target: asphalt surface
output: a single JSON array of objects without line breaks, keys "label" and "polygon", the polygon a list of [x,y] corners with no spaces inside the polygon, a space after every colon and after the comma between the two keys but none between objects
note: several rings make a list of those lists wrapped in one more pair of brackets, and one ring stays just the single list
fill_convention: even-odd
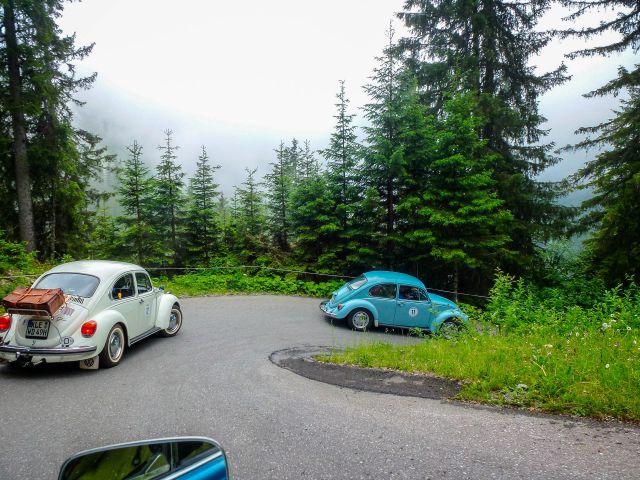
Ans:
[{"label": "asphalt surface", "polygon": [[164,436],[201,435],[216,438],[226,449],[233,479],[444,478],[587,478],[640,478],[640,428],[626,424],[597,422],[542,415],[530,415],[503,409],[470,406],[446,401],[353,390],[308,379],[269,361],[271,353],[287,348],[320,345],[338,347],[359,342],[381,340],[408,342],[416,340],[381,331],[362,335],[324,321],[315,299],[266,296],[189,298],[183,301],[185,323],[179,335],[173,339],[151,338],[128,351],[118,368],[85,372],[72,365],[20,370],[0,366],[0,479],[55,479],[61,462],[77,451],[113,443]]}]

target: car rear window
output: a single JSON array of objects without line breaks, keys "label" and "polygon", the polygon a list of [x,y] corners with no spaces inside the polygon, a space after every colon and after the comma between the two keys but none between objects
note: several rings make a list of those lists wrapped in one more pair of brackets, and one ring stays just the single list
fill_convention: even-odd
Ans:
[{"label": "car rear window", "polygon": [[99,279],[91,275],[76,273],[52,273],[44,277],[38,281],[34,288],[40,288],[44,289],[55,288],[61,288],[66,295],[74,295],[86,298],[90,298],[95,292],[99,283]]},{"label": "car rear window", "polygon": [[363,276],[360,276],[349,282],[348,283],[349,288],[353,290],[356,290],[363,286],[367,281],[367,278]]}]

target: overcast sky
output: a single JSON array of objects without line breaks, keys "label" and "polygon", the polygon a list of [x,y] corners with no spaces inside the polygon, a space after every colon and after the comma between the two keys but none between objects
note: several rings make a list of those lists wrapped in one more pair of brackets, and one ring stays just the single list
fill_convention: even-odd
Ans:
[{"label": "overcast sky", "polygon": [[[362,90],[385,44],[385,32],[394,13],[402,9],[403,0],[325,0],[318,2],[299,0],[247,0],[240,2],[189,0],[87,0],[66,5],[60,24],[66,33],[76,33],[78,46],[95,42],[93,53],[81,63],[81,72],[99,72],[93,89],[78,96],[88,103],[76,113],[76,124],[101,136],[114,153],[123,154],[124,147],[136,139],[144,146],[144,160],[155,166],[164,129],[173,129],[179,157],[187,173],[192,174],[201,145],[205,145],[213,162],[222,165],[217,177],[225,193],[231,194],[234,186],[244,179],[244,167],[259,168],[259,175],[266,173],[274,156],[273,150],[281,140],[309,139],[315,149],[325,147],[334,125],[335,97],[339,80],[344,78],[354,114],[367,100]],[[586,100],[580,96],[612,79],[619,64],[631,65],[632,54],[608,59],[597,58],[567,61],[573,80],[543,97],[540,108],[553,132],[549,138],[560,145],[576,141],[572,131],[581,126],[595,124],[611,116],[616,99]],[[535,62],[542,72],[553,68],[563,60],[563,53],[585,46],[581,41],[554,42]],[[575,170],[590,154],[579,152],[547,172],[544,178],[557,178]],[[550,13],[540,27],[559,26],[560,11]],[[402,25],[395,19],[395,28],[402,34]]]}]

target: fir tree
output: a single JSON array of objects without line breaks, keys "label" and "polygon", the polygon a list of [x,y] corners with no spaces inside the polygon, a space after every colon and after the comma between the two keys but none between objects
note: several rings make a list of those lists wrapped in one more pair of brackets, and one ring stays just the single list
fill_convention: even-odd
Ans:
[{"label": "fir tree", "polygon": [[255,178],[257,169],[250,170],[246,168],[247,177],[240,188],[236,188],[234,197],[236,197],[234,209],[236,220],[238,227],[238,233],[241,239],[242,250],[241,254],[247,262],[251,262],[255,260],[259,254],[265,251],[264,233],[266,228],[266,220],[263,212],[264,208],[263,204],[262,193],[259,188],[259,184]]},{"label": "fir tree", "polygon": [[553,144],[540,144],[546,133],[540,126],[545,120],[538,110],[539,98],[545,92],[566,80],[564,65],[539,76],[529,61],[546,46],[552,37],[550,32],[537,31],[536,26],[542,16],[551,6],[551,0],[536,1],[530,0],[515,3],[502,0],[407,0],[401,16],[412,33],[411,37],[403,40],[402,46],[409,54],[409,63],[417,75],[424,102],[435,115],[442,115],[445,101],[456,92],[469,92],[478,96],[478,114],[486,120],[480,135],[489,151],[497,154],[494,161],[494,176],[499,196],[513,215],[511,229],[512,243],[511,248],[519,252],[517,264],[511,264],[512,268],[522,270],[531,265],[536,253],[535,243],[562,232],[568,212],[554,203],[561,192],[556,184],[538,182],[536,178],[545,169],[560,160],[552,154]]},{"label": "fir tree", "polygon": [[[96,171],[83,176],[82,161],[78,144],[83,141],[71,125],[70,103],[82,104],[72,97],[77,90],[90,87],[96,75],[77,77],[73,64],[90,53],[92,46],[76,47],[74,36],[63,36],[56,22],[63,9],[63,1],[26,2],[7,0],[1,3],[3,34],[0,38],[0,83],[5,101],[0,102],[0,133],[4,138],[2,142],[12,153],[0,157],[5,180],[4,194],[12,200],[4,204],[2,217],[14,219],[19,226],[20,237],[26,242],[29,250],[35,249],[38,240],[43,244],[38,246],[42,256],[52,257],[67,250],[81,247],[66,233],[87,230],[88,206],[85,196]],[[59,179],[43,178],[39,172],[51,172],[46,176]]]},{"label": "fir tree", "polygon": [[[627,276],[640,277],[640,220],[638,213],[640,206],[640,95],[640,65],[636,64],[632,70],[620,66],[618,76],[603,86],[587,94],[586,97],[627,94],[613,118],[596,126],[579,129],[576,133],[587,135],[586,139],[576,145],[574,149],[605,148],[573,176],[573,181],[593,191],[593,196],[581,205],[586,213],[581,220],[581,228],[593,230],[593,235],[586,241],[591,261],[591,269],[612,285],[625,281]],[[575,10],[567,19],[573,21],[592,11],[616,11],[614,18],[580,29],[571,28],[561,33],[565,36],[575,36],[586,39],[595,38],[606,32],[616,32],[620,37],[613,43],[586,48],[569,54],[570,58],[599,55],[605,56],[631,49],[636,54],[640,48],[640,4],[616,0],[601,1],[566,1],[562,3]]]},{"label": "fir tree", "polygon": [[121,239],[123,246],[137,264],[142,265],[149,263],[156,263],[159,256],[159,244],[152,227],[152,216],[153,206],[152,199],[153,187],[150,176],[150,172],[142,160],[142,148],[135,139],[132,145],[126,147],[128,156],[123,165],[118,169],[118,200],[124,214],[118,219],[118,223],[122,226]]},{"label": "fir tree", "polygon": [[178,147],[173,145],[172,130],[165,130],[165,144],[157,147],[161,152],[161,160],[156,169],[156,175],[154,183],[154,209],[155,213],[154,226],[161,242],[163,242],[166,255],[174,265],[180,262],[181,247],[179,240],[183,218],[184,195],[183,190],[184,185],[182,167],[176,161],[176,152]]},{"label": "fir tree", "polygon": [[358,167],[361,155],[361,148],[357,141],[356,128],[353,124],[354,114],[349,113],[348,108],[349,101],[346,95],[344,81],[340,81],[339,91],[336,96],[338,101],[335,105],[338,113],[334,116],[336,123],[334,131],[331,135],[329,147],[319,152],[327,161],[327,169],[326,173],[333,204],[335,205],[335,216],[340,227],[331,240],[331,245],[337,263],[336,268],[344,268],[345,261],[352,251],[355,232],[356,212],[362,193],[362,189]]},{"label": "fir tree", "polygon": [[283,252],[289,251],[290,231],[290,197],[293,186],[293,181],[292,174],[298,163],[298,152],[297,141],[293,141],[291,149],[287,149],[282,141],[279,147],[275,150],[276,156],[276,161],[269,164],[272,166],[271,172],[264,176],[267,189],[267,198],[269,213],[269,227],[274,240],[275,245]]},{"label": "fir tree", "polygon": [[[367,145],[364,155],[363,177],[368,190],[367,194],[369,208],[364,216],[373,222],[367,226],[371,232],[362,231],[358,241],[361,249],[366,237],[372,236],[373,243],[369,248],[381,252],[380,257],[386,269],[393,269],[397,255],[396,248],[398,242],[396,210],[399,198],[400,189],[404,181],[405,167],[405,151],[402,139],[404,115],[406,111],[408,90],[412,88],[410,75],[403,71],[403,65],[396,53],[396,46],[394,42],[394,31],[391,26],[387,33],[389,44],[385,49],[383,56],[378,58],[379,66],[375,68],[370,84],[366,85],[365,89],[372,101],[364,107],[365,115],[371,124],[364,129],[367,135]],[[360,225],[367,225],[360,221]]]},{"label": "fir tree", "polygon": [[218,248],[220,228],[216,220],[216,199],[219,195],[218,189],[219,185],[214,182],[214,172],[219,169],[220,165],[212,166],[204,146],[202,146],[202,152],[197,161],[195,175],[190,179],[189,194],[190,205],[188,217],[189,243],[189,251],[192,258],[198,262],[204,262],[205,265],[209,265],[213,255]]},{"label": "fir tree", "polygon": [[461,275],[467,278],[476,270],[489,277],[500,261],[511,253],[506,248],[510,239],[507,233],[511,215],[504,207],[504,202],[497,198],[491,167],[496,155],[484,149],[486,142],[480,139],[478,134],[485,120],[474,114],[476,99],[467,94],[445,102],[443,107],[446,114],[442,120],[429,119],[425,127],[433,131],[424,137],[431,137],[433,146],[427,157],[428,172],[418,196],[408,195],[398,209],[401,212],[409,210],[407,240],[419,257],[421,250],[435,260],[440,267],[451,272],[456,301]]}]

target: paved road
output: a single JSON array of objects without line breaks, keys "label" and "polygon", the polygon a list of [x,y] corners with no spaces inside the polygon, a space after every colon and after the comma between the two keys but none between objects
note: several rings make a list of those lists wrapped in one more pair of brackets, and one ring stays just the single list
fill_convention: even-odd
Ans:
[{"label": "paved road", "polygon": [[605,424],[548,416],[531,416],[498,409],[466,406],[433,400],[356,391],[309,380],[268,362],[270,352],[288,347],[310,345],[344,345],[373,340],[413,341],[400,336],[380,332],[364,335],[325,322],[317,308],[317,300],[291,297],[240,296],[186,299],[183,303],[186,324],[178,337],[171,339],[152,338],[128,352],[121,366],[110,370],[82,371],[70,366],[50,366],[32,371],[16,371],[0,365],[0,479],[54,479],[63,460],[78,450],[124,441],[174,435],[205,435],[218,439],[228,452],[233,479],[444,478],[609,478],[640,478],[640,429],[622,424]]}]

